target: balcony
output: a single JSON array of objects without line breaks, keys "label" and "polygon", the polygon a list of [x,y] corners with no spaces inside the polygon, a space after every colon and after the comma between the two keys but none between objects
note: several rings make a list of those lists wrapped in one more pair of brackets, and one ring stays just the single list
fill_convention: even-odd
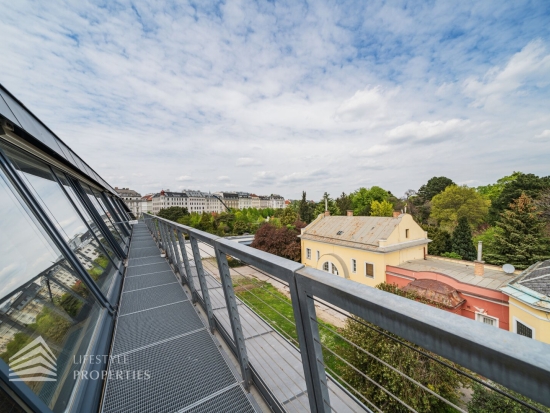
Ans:
[{"label": "balcony", "polygon": [[[147,214],[134,221],[114,190],[4,88],[0,87],[0,202],[2,242],[0,246],[0,411],[81,412],[257,412],[468,411],[472,388],[479,387],[523,411],[544,411],[550,404],[550,349],[548,345],[348,280],[221,238]],[[392,349],[392,357],[383,357],[366,347],[364,336]],[[424,369],[418,376],[403,362],[405,353]],[[453,391],[448,391],[438,380],[452,375]]]}]

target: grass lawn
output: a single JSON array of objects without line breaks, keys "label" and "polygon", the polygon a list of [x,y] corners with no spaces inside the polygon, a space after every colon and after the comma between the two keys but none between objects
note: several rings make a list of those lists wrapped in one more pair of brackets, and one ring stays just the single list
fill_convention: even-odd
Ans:
[{"label": "grass lawn", "polygon": [[[234,279],[234,287],[237,296],[265,320],[273,328],[279,332],[287,339],[298,347],[298,339],[294,322],[294,315],[291,302],[288,298],[269,283],[243,277],[243,278]],[[336,353],[339,353],[339,348],[349,345],[335,334],[324,328],[320,327],[319,332],[322,344],[326,346]],[[324,364],[339,375],[344,363],[327,350],[323,349]],[[336,332],[339,328],[319,320],[319,323],[327,326]]]}]

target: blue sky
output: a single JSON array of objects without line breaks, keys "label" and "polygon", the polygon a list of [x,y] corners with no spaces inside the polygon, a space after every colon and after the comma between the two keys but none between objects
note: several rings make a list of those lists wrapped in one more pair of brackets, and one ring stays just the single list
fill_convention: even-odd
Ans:
[{"label": "blue sky", "polygon": [[444,175],[460,183],[478,186],[518,170],[549,176],[550,172],[550,3],[546,1],[422,2],[204,2],[35,2],[5,2],[0,27],[0,82],[21,100],[113,186],[130,187],[144,193],[163,189],[242,190],[298,198],[303,190],[317,200],[325,190],[335,196],[362,186],[380,185],[398,196],[425,183],[430,177]]}]

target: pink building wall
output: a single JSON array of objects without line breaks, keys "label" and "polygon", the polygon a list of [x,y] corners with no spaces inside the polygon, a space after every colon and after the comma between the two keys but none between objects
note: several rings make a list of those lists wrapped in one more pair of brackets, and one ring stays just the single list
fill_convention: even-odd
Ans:
[{"label": "pink building wall", "polygon": [[428,279],[440,281],[456,289],[462,298],[466,300],[461,306],[455,309],[447,311],[475,320],[476,318],[476,312],[481,312],[477,309],[483,309],[486,315],[498,318],[498,326],[503,329],[509,331],[509,319],[508,296],[499,291],[494,290],[469,284],[463,283],[447,275],[441,273],[424,271],[418,272],[388,265],[386,268],[386,282],[392,284],[396,284],[402,288],[412,281],[418,279]]}]

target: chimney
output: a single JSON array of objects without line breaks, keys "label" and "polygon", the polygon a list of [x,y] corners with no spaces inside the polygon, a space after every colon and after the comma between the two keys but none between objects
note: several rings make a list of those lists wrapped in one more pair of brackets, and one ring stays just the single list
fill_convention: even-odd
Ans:
[{"label": "chimney", "polygon": [[353,210],[347,210],[347,216],[349,217],[353,216]]},{"label": "chimney", "polygon": [[324,214],[325,218],[326,217],[330,216],[330,211],[326,210]]},{"label": "chimney", "polygon": [[482,241],[479,241],[478,244],[477,259],[474,263],[474,274],[477,276],[483,276],[484,274],[484,261],[482,261]]},{"label": "chimney", "polygon": [[396,218],[400,216],[401,214],[401,212],[397,211],[393,211],[393,217]]}]

